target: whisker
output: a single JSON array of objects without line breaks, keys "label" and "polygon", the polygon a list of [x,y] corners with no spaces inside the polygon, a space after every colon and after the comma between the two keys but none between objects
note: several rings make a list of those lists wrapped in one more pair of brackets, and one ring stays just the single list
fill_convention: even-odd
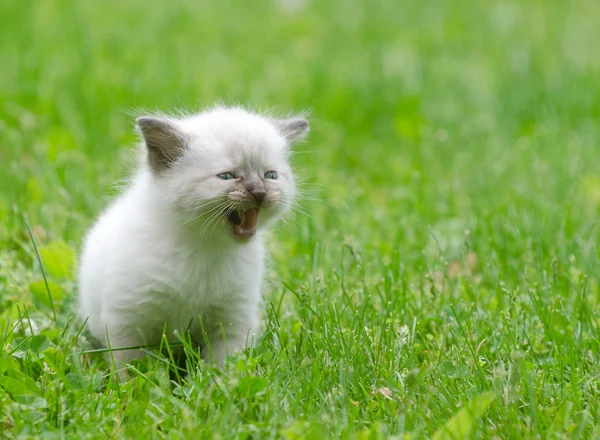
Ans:
[{"label": "whisker", "polygon": [[285,208],[289,209],[293,212],[295,213],[299,213],[308,217],[312,219],[313,217],[306,211],[305,210],[294,203],[286,202],[288,203],[284,203]]},{"label": "whisker", "polygon": [[183,210],[184,214],[190,212],[194,212],[198,210],[209,206],[215,203],[218,203],[222,200],[218,199],[214,199],[200,204],[196,204],[193,200],[180,199],[174,203],[170,205],[172,208],[178,208],[185,207],[190,209]]},{"label": "whisker", "polygon": [[[200,212],[193,216],[189,218],[185,219],[185,221],[181,222],[180,221],[180,226],[184,226],[197,220],[203,216],[205,216],[211,213],[216,210],[219,210],[223,205],[224,207],[224,202],[222,201],[216,201],[221,203],[216,205],[205,211]],[[198,209],[199,209],[206,206],[210,206],[210,204],[205,204],[200,207],[193,211],[198,212]]]},{"label": "whisker", "polygon": [[324,199],[323,199],[307,196],[300,195],[295,197],[296,200],[307,201],[312,201],[326,203],[330,202]]},{"label": "whisker", "polygon": [[[210,218],[214,215],[218,215],[221,212],[222,208],[226,206],[227,202],[228,201],[218,200],[215,202],[220,202],[214,206],[209,209],[209,210],[202,212],[195,216],[182,223],[182,225],[190,224],[190,223],[199,219],[204,216]],[[200,230],[194,236],[200,237],[203,233],[204,228],[206,224],[206,221]]]},{"label": "whisker", "polygon": [[[209,231],[209,227],[217,221],[224,208],[228,208],[229,204],[229,201],[224,201],[220,206],[219,204],[219,209],[213,211],[204,222],[203,226],[199,232],[199,235],[203,235]],[[230,210],[226,211],[228,216]],[[226,219],[226,215],[222,217]]]},{"label": "whisker", "polygon": [[217,225],[226,223],[228,217],[234,209],[233,207],[229,207],[224,213],[224,215],[220,217],[218,217],[214,220],[211,228],[208,232],[212,232]]},{"label": "whisker", "polygon": [[292,212],[294,213],[298,213],[307,217],[311,219],[313,219],[313,216],[307,212],[296,207],[292,207]]}]

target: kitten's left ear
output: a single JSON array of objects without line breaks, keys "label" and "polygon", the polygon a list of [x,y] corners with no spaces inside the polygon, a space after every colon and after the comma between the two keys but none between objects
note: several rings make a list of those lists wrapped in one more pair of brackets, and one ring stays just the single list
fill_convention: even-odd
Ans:
[{"label": "kitten's left ear", "polygon": [[291,118],[289,119],[279,119],[273,120],[273,123],[281,135],[290,143],[298,140],[303,138],[307,135],[309,128],[309,123],[306,119],[300,118]]}]

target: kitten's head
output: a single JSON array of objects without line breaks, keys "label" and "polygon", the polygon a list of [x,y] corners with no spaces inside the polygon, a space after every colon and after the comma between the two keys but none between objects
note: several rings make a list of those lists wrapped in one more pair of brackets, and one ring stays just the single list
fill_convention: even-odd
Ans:
[{"label": "kitten's head", "polygon": [[199,234],[223,235],[244,241],[250,238],[258,231],[266,229],[291,209],[295,193],[294,178],[289,164],[290,146],[294,141],[304,136],[308,130],[308,122],[303,118],[275,119],[252,113],[240,108],[218,108],[193,116],[180,118],[162,117],[141,117],[136,120],[147,150],[147,162],[153,178],[157,183],[163,197],[181,217],[182,222],[198,229]]}]

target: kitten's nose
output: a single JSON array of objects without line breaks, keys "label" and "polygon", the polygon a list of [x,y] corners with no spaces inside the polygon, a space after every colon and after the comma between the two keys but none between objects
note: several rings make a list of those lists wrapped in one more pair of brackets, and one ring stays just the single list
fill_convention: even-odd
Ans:
[{"label": "kitten's nose", "polygon": [[259,206],[263,202],[266,197],[267,191],[266,193],[266,188],[263,182],[258,179],[254,178],[249,178],[245,183],[246,189],[250,195],[252,195]]},{"label": "kitten's nose", "polygon": [[257,188],[250,191],[251,194],[259,205],[263,202],[266,196],[266,191],[262,188]]}]

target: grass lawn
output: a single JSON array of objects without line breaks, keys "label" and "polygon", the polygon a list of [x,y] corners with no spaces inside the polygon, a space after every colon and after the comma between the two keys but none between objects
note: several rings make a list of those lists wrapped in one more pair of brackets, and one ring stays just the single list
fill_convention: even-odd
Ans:
[{"label": "grass lawn", "polygon": [[[472,1],[264,0],[240,2],[109,0],[100,2],[59,0],[34,1],[2,0],[0,8],[0,438],[59,438],[414,439],[489,438],[590,439],[600,433],[600,263],[598,254],[600,198],[600,2],[594,0],[550,1],[534,0]],[[187,378],[170,377],[167,358],[151,354],[133,367],[130,381],[118,383],[101,354],[92,353],[74,313],[76,258],[84,233],[130,171],[136,144],[132,115],[140,109],[196,109],[219,100],[286,112],[310,109],[313,130],[307,143],[297,146],[294,163],[306,194],[299,213],[274,233],[265,292],[264,337],[255,349],[231,358],[224,372],[194,361]],[[44,264],[45,280],[34,243]]]}]

